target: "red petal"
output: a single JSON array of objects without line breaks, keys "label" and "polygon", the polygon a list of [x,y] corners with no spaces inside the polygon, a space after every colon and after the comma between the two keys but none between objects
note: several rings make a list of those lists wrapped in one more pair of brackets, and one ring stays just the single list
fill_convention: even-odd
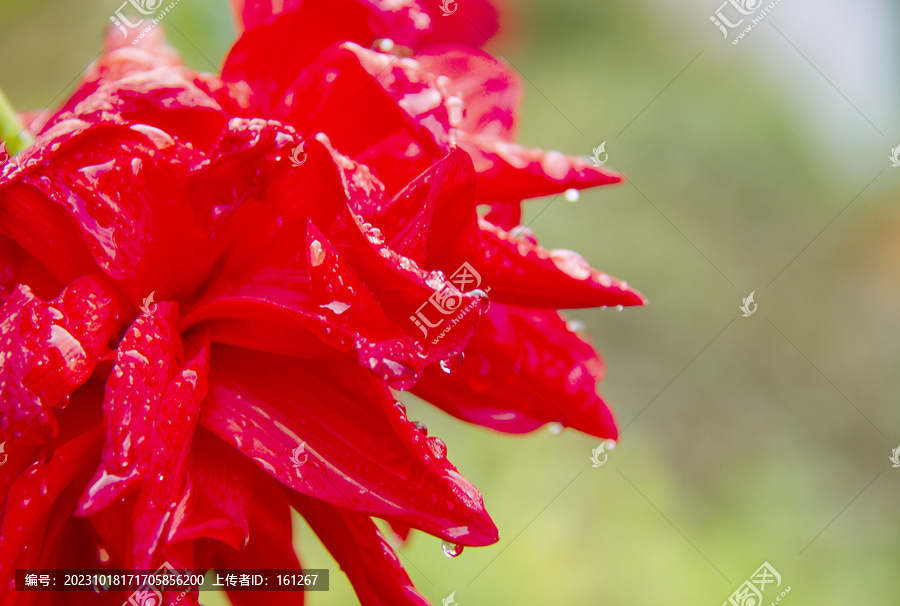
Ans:
[{"label": "red petal", "polygon": [[507,203],[517,203],[523,199],[556,194],[571,189],[582,189],[602,185],[620,183],[623,179],[619,174],[604,168],[596,167],[582,158],[569,156],[559,152],[525,147],[493,136],[460,132],[458,143],[471,154],[478,175],[478,190],[479,200],[485,202],[503,201]]},{"label": "red petal", "polygon": [[[168,284],[179,271],[183,260],[204,243],[198,226],[198,210],[187,200],[179,182],[183,181],[190,165],[200,160],[197,153],[186,146],[178,144],[166,133],[150,126],[97,125],[89,128],[82,122],[71,120],[54,126],[18,158],[14,170],[0,177],[0,188],[8,181],[31,185],[42,193],[70,223],[64,227],[58,218],[64,244],[73,241],[69,233],[76,231],[104,272],[122,282],[134,300],[139,301],[150,292]],[[19,187],[12,197],[11,215],[24,226],[35,219],[33,213],[47,206],[39,197],[24,198]],[[64,251],[47,249],[47,243],[25,241],[17,227],[8,233],[27,251],[53,271],[59,262],[47,257]],[[80,262],[65,273],[86,270],[84,262]],[[76,242],[68,247],[79,252],[84,248]],[[0,189],[0,197],[8,192]]]},{"label": "red petal", "polygon": [[549,422],[556,422],[602,438],[617,439],[617,431],[612,413],[596,392],[596,384],[603,375],[602,361],[592,347],[578,335],[570,330],[556,312],[526,310],[495,304],[483,319],[475,336],[467,348],[464,362],[449,375],[431,367],[413,390],[415,394],[450,413],[467,421],[509,433],[527,433]]},{"label": "red petal", "polygon": [[586,260],[575,252],[561,249],[549,250],[539,246],[535,240],[524,237],[516,237],[485,221],[479,220],[481,242],[478,251],[458,251],[444,258],[443,262],[448,267],[465,258],[473,259],[472,264],[480,272],[492,298],[504,303],[539,308],[573,308],[621,305],[625,306],[642,305],[646,302],[640,293],[608,275],[592,268]]},{"label": "red petal", "polygon": [[153,554],[163,537],[184,487],[187,456],[202,399],[206,396],[208,365],[208,343],[201,343],[195,356],[181,368],[181,341],[175,329],[175,311],[171,304],[160,304],[154,315],[140,317],[131,327],[120,345],[115,367],[108,381],[104,407],[107,438],[101,464],[80,503],[78,515],[89,516],[105,508],[131,488],[141,487],[135,505],[133,551],[135,566],[150,568]]},{"label": "red petal", "polygon": [[310,525],[349,578],[362,606],[429,606],[429,602],[417,591],[394,551],[369,517],[360,513],[339,508],[320,500],[294,493],[291,497],[292,504]]},{"label": "red petal", "polygon": [[29,561],[35,567],[39,558],[47,518],[59,497],[95,455],[103,437],[98,425],[94,430],[88,431],[58,448],[48,463],[36,463],[16,479],[12,486],[3,511],[3,525],[0,534],[0,587],[5,587],[12,580],[15,569],[25,567]]},{"label": "red petal", "polygon": [[[241,551],[234,551],[227,547],[219,550],[216,567],[243,570],[256,568],[261,569],[295,569],[299,574],[301,566],[292,546],[292,523],[290,506],[281,486],[259,471],[257,490],[249,510],[249,542]],[[263,603],[274,606],[302,606],[305,598],[305,591],[229,591],[228,596],[233,606],[256,606]]]},{"label": "red petal", "polygon": [[[496,529],[485,511],[479,492],[445,459],[446,453],[435,440],[427,439],[408,421],[383,384],[355,364],[305,361],[219,346],[213,348],[210,394],[203,409],[202,423],[244,453],[286,486],[331,502],[390,519],[395,519],[438,536],[467,545],[482,545],[496,542]],[[292,452],[304,444],[306,457],[302,466],[292,465]]]},{"label": "red petal", "polygon": [[269,115],[273,105],[279,101],[287,88],[305,66],[309,64],[321,51],[334,43],[349,40],[360,41],[368,46],[375,38],[369,12],[359,3],[352,0],[311,0],[303,2],[299,8],[279,15],[277,19],[270,19],[260,22],[257,16],[247,15],[257,26],[245,31],[233,46],[222,68],[223,80],[234,83],[246,83],[253,92],[253,103],[264,115]]},{"label": "red petal", "polygon": [[0,369],[0,434],[4,439],[15,438],[40,444],[56,432],[52,409],[64,407],[70,394],[88,379],[97,363],[109,354],[109,342],[117,337],[124,324],[124,306],[128,304],[104,281],[94,277],[86,277],[73,282],[54,300],[46,302],[35,297],[27,287],[21,285],[0,310],[0,359],[5,360]]},{"label": "red petal", "polygon": [[333,45],[323,52],[291,84],[280,104],[273,109],[275,117],[293,125],[302,133],[324,132],[338,149],[373,168],[390,191],[396,191],[427,166],[430,158],[438,158],[444,155],[449,144],[449,117],[440,93],[433,87],[433,76],[424,73],[414,60],[368,50],[352,42]]},{"label": "red petal", "polygon": [[[516,238],[477,216],[474,173],[468,154],[455,148],[449,155],[436,163],[396,196],[377,220],[385,229],[389,242],[400,250],[411,249],[415,254],[421,248],[420,238],[427,237],[427,253],[423,266],[438,269],[450,274],[468,262],[481,277],[474,287],[483,288],[495,300],[524,307],[555,308],[591,307],[606,305],[641,305],[644,301],[640,294],[592,267],[581,257],[572,251],[543,249],[534,239]],[[426,222],[437,227],[426,232],[424,228]]]},{"label": "red petal", "polygon": [[424,70],[448,77],[450,81],[444,85],[445,91],[465,101],[465,111],[458,127],[469,133],[496,137],[510,142],[516,138],[518,117],[523,95],[522,78],[509,66],[483,51],[469,47],[452,45],[427,48],[415,55]]},{"label": "red petal", "polygon": [[254,495],[252,491],[254,467],[245,457],[201,426],[196,431],[191,451],[192,455],[190,475],[185,495],[173,515],[168,542],[190,541],[205,538],[222,542],[236,550],[244,548],[249,538],[249,527],[246,514]]}]

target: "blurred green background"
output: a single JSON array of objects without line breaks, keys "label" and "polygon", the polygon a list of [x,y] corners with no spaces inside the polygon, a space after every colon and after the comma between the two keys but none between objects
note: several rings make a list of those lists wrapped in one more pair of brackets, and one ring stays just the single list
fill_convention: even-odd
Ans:
[{"label": "blurred green background", "polygon": [[[437,605],[453,591],[458,605],[545,604],[579,605],[720,604],[766,560],[792,588],[784,603],[828,605],[857,604],[895,606],[900,602],[900,473],[887,458],[900,443],[900,209],[897,205],[898,177],[887,157],[900,140],[900,124],[892,113],[898,102],[898,9],[888,1],[866,0],[852,6],[831,1],[782,3],[736,47],[708,22],[719,1],[678,3],[646,0],[509,1],[510,29],[488,49],[512,62],[528,82],[521,141],[584,156],[605,140],[610,166],[627,174],[629,184],[584,193],[574,205],[561,197],[531,202],[525,220],[546,246],[578,249],[597,267],[637,286],[651,301],[646,309],[572,311],[586,326],[609,365],[601,390],[616,412],[624,433],[605,467],[592,468],[588,458],[597,441],[574,432],[508,437],[469,426],[409,398],[410,417],[423,421],[448,444],[450,458],[479,488],[501,532],[501,543],[446,560],[436,539],[416,532],[400,554],[415,583]],[[59,104],[101,47],[101,33],[119,1],[0,0],[0,85],[20,110]],[[224,0],[183,0],[163,22],[169,39],[194,69],[215,71],[232,40],[233,29]],[[295,535],[305,565],[332,568],[332,591],[309,594],[310,606],[354,604],[352,590],[309,529],[298,521]],[[745,319],[737,307],[754,290],[759,311]],[[222,604],[206,594],[204,604]]]}]

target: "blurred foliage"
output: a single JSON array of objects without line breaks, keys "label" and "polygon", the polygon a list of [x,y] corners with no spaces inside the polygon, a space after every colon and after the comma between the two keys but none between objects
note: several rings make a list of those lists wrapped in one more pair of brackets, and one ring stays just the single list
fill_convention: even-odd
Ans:
[{"label": "blurred foliage", "polygon": [[[600,386],[622,422],[623,437],[606,466],[594,470],[587,459],[596,441],[573,432],[507,437],[464,424],[408,397],[410,413],[447,442],[451,459],[480,488],[501,532],[501,543],[446,560],[436,539],[415,532],[400,554],[415,583],[437,604],[453,590],[460,606],[471,604],[720,604],[767,559],[793,588],[783,603],[895,605],[900,601],[900,538],[895,505],[900,499],[900,470],[890,469],[889,450],[900,443],[897,362],[900,357],[900,211],[896,209],[894,173],[881,174],[888,148],[883,139],[861,131],[850,168],[824,160],[819,141],[790,99],[798,92],[774,77],[756,57],[774,33],[756,31],[739,48],[726,44],[706,21],[713,4],[693,3],[676,18],[660,2],[615,0],[508,0],[517,31],[505,33],[490,50],[511,62],[527,79],[521,138],[526,144],[586,155],[605,139],[611,166],[628,175],[629,184],[585,193],[575,205],[558,198],[529,202],[525,220],[547,246],[578,249],[596,266],[632,283],[651,300],[643,309],[574,311],[607,358],[608,376]],[[0,11],[0,84],[20,109],[57,105],[101,47],[101,31],[118,5],[103,1],[3,0]],[[192,67],[212,72],[219,64],[234,34],[223,0],[183,0],[165,21],[164,29]],[[315,537],[299,519],[295,533],[303,563],[332,569],[331,592],[308,594],[310,606],[354,603],[351,590]],[[737,306],[754,289],[759,312],[743,319]],[[785,69],[812,69],[795,55],[785,55]],[[859,118],[849,110],[833,119],[851,124]]]}]

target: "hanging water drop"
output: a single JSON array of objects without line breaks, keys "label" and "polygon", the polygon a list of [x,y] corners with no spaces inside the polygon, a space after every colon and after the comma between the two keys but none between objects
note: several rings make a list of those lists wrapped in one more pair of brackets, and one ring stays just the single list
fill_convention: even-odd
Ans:
[{"label": "hanging water drop", "polygon": [[428,432],[428,430],[425,424],[420,421],[416,421],[414,422],[413,423],[414,427],[420,432],[427,436]]},{"label": "hanging water drop", "polygon": [[449,558],[454,558],[460,555],[463,551],[463,546],[458,544],[451,543],[447,541],[442,541],[442,550],[445,556]]},{"label": "hanging water drop", "polygon": [[564,192],[564,198],[569,202],[573,203],[578,201],[580,197],[580,194],[578,190],[573,188],[570,188]]},{"label": "hanging water drop", "polygon": [[616,441],[611,439],[610,439],[605,442],[605,449],[610,451],[615,449],[617,445]]},{"label": "hanging water drop", "polygon": [[616,308],[617,311],[623,311],[624,309],[624,305],[617,305]]},{"label": "hanging water drop", "polygon": [[550,422],[547,426],[551,434],[555,435],[559,435],[563,432],[565,428],[561,423],[555,422]]},{"label": "hanging water drop", "polygon": [[460,352],[453,355],[446,359],[440,360],[440,366],[444,373],[450,374],[462,364],[464,360],[464,352]]},{"label": "hanging water drop", "polygon": [[584,332],[586,329],[586,325],[584,322],[577,320],[571,320],[566,323],[567,329],[571,332]]}]

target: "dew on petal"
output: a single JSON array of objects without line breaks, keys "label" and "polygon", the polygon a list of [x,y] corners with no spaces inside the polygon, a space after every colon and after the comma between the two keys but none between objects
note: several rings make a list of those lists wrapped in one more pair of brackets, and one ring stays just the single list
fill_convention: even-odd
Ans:
[{"label": "dew on petal", "polygon": [[463,551],[463,546],[459,544],[455,544],[447,541],[442,541],[441,547],[443,552],[446,557],[450,558],[454,558],[459,556]]},{"label": "dew on petal", "polygon": [[586,325],[584,322],[577,320],[569,320],[566,325],[568,330],[572,332],[584,332],[586,329]]},{"label": "dew on petal", "polygon": [[434,437],[430,437],[426,439],[426,444],[432,456],[438,460],[445,460],[447,455],[447,448],[445,443],[440,438]]},{"label": "dew on petal", "polygon": [[321,265],[325,259],[325,252],[323,251],[322,244],[317,240],[313,240],[310,244],[309,248],[310,258],[310,264],[314,267]]},{"label": "dew on petal", "polygon": [[464,360],[464,352],[460,352],[440,361],[440,366],[444,373],[450,374],[462,364]]},{"label": "dew on petal", "polygon": [[419,421],[414,421],[416,422],[413,422],[414,427],[420,432],[426,435],[427,435],[428,431],[427,426],[423,423]]}]

